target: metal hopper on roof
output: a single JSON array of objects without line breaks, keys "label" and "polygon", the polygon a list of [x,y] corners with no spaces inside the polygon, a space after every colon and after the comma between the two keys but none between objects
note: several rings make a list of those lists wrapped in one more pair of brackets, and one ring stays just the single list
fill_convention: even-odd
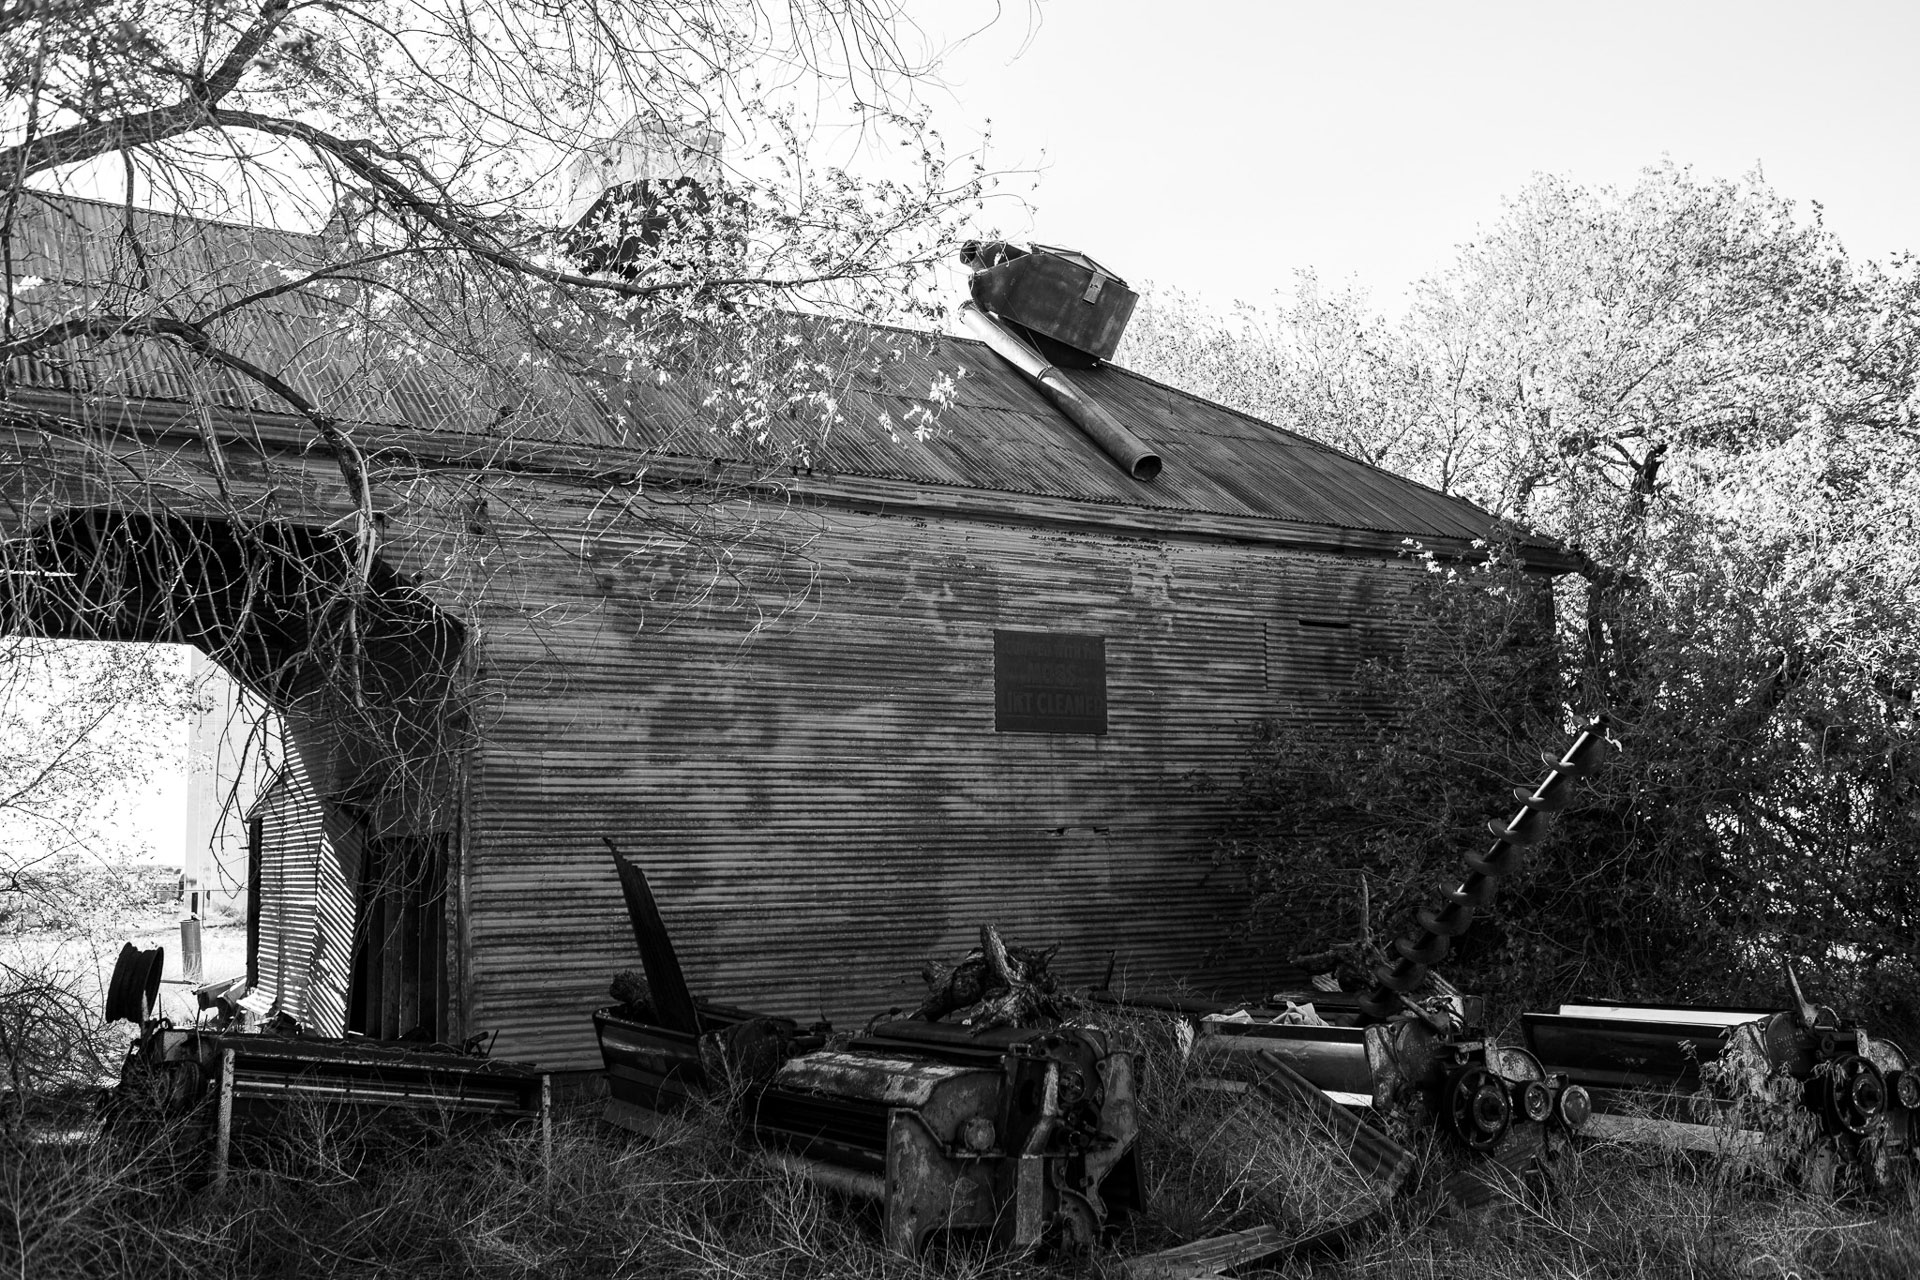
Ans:
[{"label": "metal hopper on roof", "polygon": [[960,307],[960,318],[969,330],[1028,378],[1067,417],[1134,480],[1152,481],[1163,464],[1157,451],[1136,437],[1104,408],[1083,396],[1055,365],[1094,366],[1114,352],[1138,297],[1117,277],[1079,251],[1036,246],[1029,249],[999,241],[968,241],[961,247],[960,260],[973,271],[969,287],[974,300]]},{"label": "metal hopper on roof", "polygon": [[[1139,297],[1122,279],[1078,250],[1038,245],[1025,248],[1002,241],[969,241],[961,247],[961,263],[973,269],[969,292],[980,308],[1039,337],[1043,353],[1056,363],[1088,365],[1112,358]],[[1067,350],[1050,350],[1048,343]]]}]

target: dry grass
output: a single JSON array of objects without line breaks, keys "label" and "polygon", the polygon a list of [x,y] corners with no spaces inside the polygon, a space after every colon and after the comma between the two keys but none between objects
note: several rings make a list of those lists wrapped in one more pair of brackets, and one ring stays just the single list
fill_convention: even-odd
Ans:
[{"label": "dry grass", "polygon": [[557,1116],[549,1158],[536,1129],[459,1134],[363,1129],[338,1113],[295,1112],[272,1141],[254,1141],[221,1195],[198,1189],[204,1180],[180,1165],[176,1152],[205,1149],[205,1135],[182,1126],[89,1144],[49,1145],[0,1136],[0,1275],[46,1280],[80,1277],[405,1277],[409,1278],[724,1277],[773,1280],[843,1277],[891,1280],[933,1275],[964,1280],[1005,1280],[1058,1272],[1028,1261],[946,1251],[913,1264],[883,1252],[871,1211],[771,1166],[739,1141],[718,1111],[691,1115],[654,1141],[607,1128],[591,1105]]},{"label": "dry grass", "polygon": [[[1022,1277],[1115,1276],[1124,1258],[1223,1230],[1270,1221],[1297,1235],[1351,1215],[1359,1179],[1304,1117],[1199,1088],[1165,1034],[1116,1028],[1150,1057],[1141,1147],[1154,1214],[1127,1224],[1092,1257],[1030,1260],[949,1249],[912,1262],[881,1251],[874,1212],[771,1167],[737,1136],[719,1107],[688,1116],[651,1141],[602,1126],[592,1105],[558,1116],[550,1157],[532,1129],[455,1135],[432,1127],[366,1129],[326,1112],[294,1112],[273,1142],[253,1143],[222,1196],[205,1191],[180,1154],[204,1149],[204,1134],[178,1127],[62,1145],[0,1135],[0,1277],[47,1280],[75,1277],[396,1277],[421,1278],[726,1277],[738,1280],[1017,1280]],[[1281,1265],[1292,1276],[1612,1280],[1617,1277],[1843,1277],[1876,1280],[1920,1276],[1920,1207],[1834,1204],[1697,1157],[1594,1144],[1560,1162],[1551,1194],[1526,1194],[1469,1220],[1449,1212],[1436,1190],[1441,1163],[1343,1258]]]},{"label": "dry grass", "polygon": [[1451,1213],[1433,1197],[1414,1196],[1390,1224],[1343,1260],[1291,1271],[1304,1276],[1423,1280],[1469,1276],[1587,1280],[1827,1277],[1878,1280],[1920,1276],[1920,1209],[1910,1194],[1893,1205],[1837,1204],[1756,1175],[1731,1176],[1725,1167],[1705,1159],[1609,1144],[1593,1144],[1563,1166],[1551,1196],[1513,1199],[1491,1212],[1465,1219]]},{"label": "dry grass", "polygon": [[1222,1092],[1210,1087],[1188,1058],[1185,1042],[1165,1019],[1107,1014],[1097,1020],[1114,1043],[1140,1055],[1145,1069],[1138,1144],[1146,1195],[1152,1210],[1148,1222],[1132,1224],[1127,1244],[1145,1251],[1215,1234],[1269,1223],[1296,1237],[1344,1223],[1375,1200],[1336,1137],[1307,1111],[1280,1107],[1255,1094]]}]

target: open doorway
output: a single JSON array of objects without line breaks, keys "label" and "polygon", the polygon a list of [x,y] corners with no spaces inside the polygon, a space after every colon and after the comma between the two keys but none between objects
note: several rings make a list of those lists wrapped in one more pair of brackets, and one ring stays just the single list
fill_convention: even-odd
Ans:
[{"label": "open doorway", "polygon": [[[124,937],[142,948],[164,946],[167,979],[176,986],[243,975],[249,888],[245,814],[256,804],[286,756],[281,718],[197,648],[164,642],[66,639],[0,634],[0,927],[24,954],[51,959],[95,998],[100,970],[113,959],[87,940]],[[192,1007],[176,999],[176,1013]]]},{"label": "open doorway", "polygon": [[460,1033],[445,887],[458,845],[464,738],[458,666],[464,633],[382,559],[362,557],[336,533],[283,524],[92,509],[62,513],[0,549],[0,631],[37,641],[191,646],[200,656],[206,722],[193,735],[193,850],[183,869],[190,904],[208,912],[222,895],[245,894],[247,992],[241,1005],[263,1022],[320,1035],[446,1041]]},{"label": "open doorway", "polygon": [[180,646],[64,641],[0,634],[0,963],[6,991],[17,991],[40,976],[97,1003],[103,994],[101,969],[112,959],[95,940],[121,931],[133,936],[170,933],[179,904],[186,756],[182,728],[192,703],[187,650]]}]

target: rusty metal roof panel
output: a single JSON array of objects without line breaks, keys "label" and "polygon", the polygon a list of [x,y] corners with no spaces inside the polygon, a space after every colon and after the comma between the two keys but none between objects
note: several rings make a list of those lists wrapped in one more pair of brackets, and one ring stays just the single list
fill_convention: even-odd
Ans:
[{"label": "rusty metal roof panel", "polygon": [[[512,338],[505,309],[429,307],[415,299],[399,320],[360,314],[370,303],[350,288],[334,298],[293,291],[221,320],[221,340],[343,419],[582,445],[634,447],[673,457],[767,461],[790,454],[817,471],[1174,513],[1191,512],[1420,536],[1475,537],[1485,534],[1493,518],[1469,504],[1232,410],[1110,365],[1064,372],[1075,388],[1156,449],[1166,464],[1156,481],[1138,481],[1126,474],[1015,369],[971,339],[790,314],[768,317],[800,338],[810,361],[830,368],[839,418],[820,430],[803,421],[776,425],[760,440],[737,440],[710,429],[703,385],[613,363],[597,377],[558,369],[549,361],[466,360],[446,352],[489,347],[497,354],[534,348]],[[140,233],[154,291],[194,298],[201,307],[334,260],[341,247],[317,237],[139,213]],[[102,281],[129,280],[123,208],[84,201],[42,198],[23,202],[16,230],[16,279],[37,275],[47,282],[21,295],[24,320],[49,319],[104,301]],[[19,362],[10,374],[26,384],[244,407],[275,407],[266,391],[232,372],[204,364],[168,342],[105,341],[71,348],[76,359]]]},{"label": "rusty metal roof panel", "polygon": [[[834,430],[814,464],[835,472],[1162,510],[1276,519],[1421,536],[1476,537],[1485,535],[1493,518],[1475,507],[1276,427],[1112,366],[1067,373],[1077,388],[1161,453],[1167,464],[1157,481],[1133,481],[1016,372],[971,338],[942,337],[932,352],[918,339],[890,395],[847,396],[848,422]],[[909,409],[933,410],[932,400],[914,389],[942,368],[966,370],[928,439],[891,438],[874,424],[906,421]]]}]

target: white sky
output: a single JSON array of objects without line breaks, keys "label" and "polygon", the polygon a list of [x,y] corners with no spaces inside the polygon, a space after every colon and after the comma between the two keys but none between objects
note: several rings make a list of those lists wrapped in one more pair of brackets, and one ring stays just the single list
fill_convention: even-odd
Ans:
[{"label": "white sky", "polygon": [[[1004,19],[949,58],[945,91],[931,93],[937,126],[957,145],[990,116],[999,167],[1042,165],[1031,214],[1007,205],[996,212],[1007,235],[1082,248],[1131,282],[1180,287],[1219,302],[1264,298],[1309,266],[1328,279],[1360,278],[1383,309],[1394,309],[1411,281],[1437,268],[1535,171],[1557,172],[1589,185],[1623,184],[1665,154],[1710,176],[1737,177],[1759,163],[1777,191],[1804,204],[1816,200],[1854,257],[1881,259],[1920,242],[1912,222],[1920,207],[1920,5],[1892,3],[1526,3],[1149,3],[1144,0],[1051,0],[1032,21],[1018,0],[1008,0]],[[915,0],[927,29],[955,36],[993,12],[987,0]]]}]

